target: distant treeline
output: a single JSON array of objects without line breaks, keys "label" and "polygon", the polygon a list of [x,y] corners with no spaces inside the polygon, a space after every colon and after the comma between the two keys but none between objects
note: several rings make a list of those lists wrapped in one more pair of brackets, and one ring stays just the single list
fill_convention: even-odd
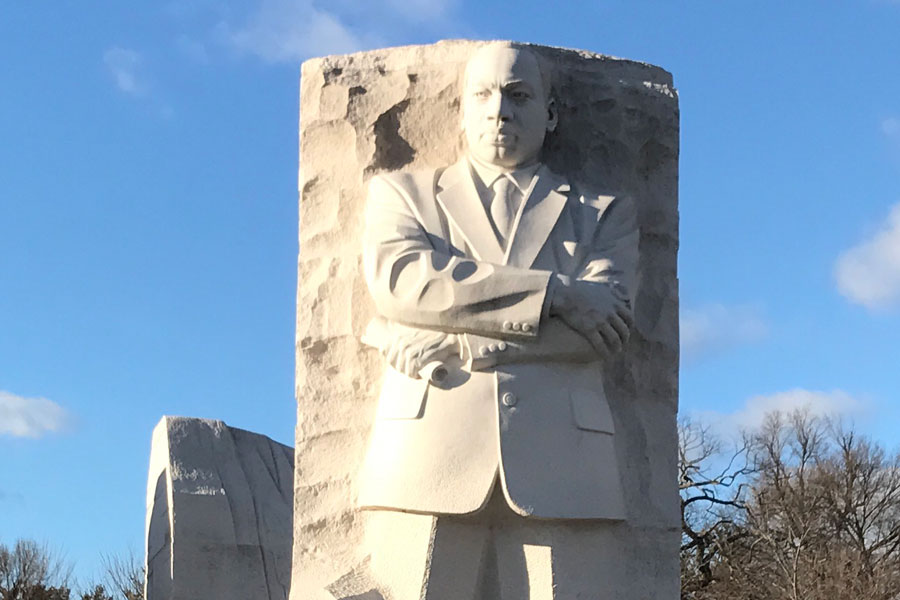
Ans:
[{"label": "distant treeline", "polygon": [[19,540],[10,546],[0,543],[0,600],[143,600],[143,569],[133,555],[122,557],[106,555],[102,557],[104,568],[102,582],[93,582],[85,586],[77,586],[72,583],[71,568],[46,545],[30,540]]},{"label": "distant treeline", "polygon": [[797,411],[789,414],[771,413],[758,430],[744,434],[742,443],[727,453],[708,427],[684,420],[680,425],[680,478],[683,525],[681,555],[683,600],[900,600],[900,458],[839,421]]}]

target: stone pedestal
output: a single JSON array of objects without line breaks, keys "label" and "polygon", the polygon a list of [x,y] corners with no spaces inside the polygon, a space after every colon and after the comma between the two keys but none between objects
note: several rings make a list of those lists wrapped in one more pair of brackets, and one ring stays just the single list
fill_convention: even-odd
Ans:
[{"label": "stone pedestal", "polygon": [[[298,269],[297,352],[296,394],[298,401],[295,466],[292,600],[331,599],[322,588],[354,571],[366,559],[363,541],[365,515],[355,508],[357,470],[364,455],[383,368],[382,358],[359,340],[374,312],[361,271],[361,234],[367,180],[375,173],[449,165],[463,152],[459,94],[463,65],[481,42],[447,41],[428,46],[405,47],[309,60],[303,64],[301,86],[300,251]],[[613,588],[633,590],[629,598],[674,599],[678,596],[680,520],[676,483],[678,363],[677,205],[678,105],[671,74],[655,66],[579,51],[533,46],[554,70],[560,127],[545,142],[549,167],[598,188],[631,195],[636,203],[641,234],[639,278],[635,308],[636,327],[626,352],[607,367],[606,389],[616,426],[616,446],[628,514],[626,523],[610,532],[608,552],[630,557],[628,570],[609,573]]]}]

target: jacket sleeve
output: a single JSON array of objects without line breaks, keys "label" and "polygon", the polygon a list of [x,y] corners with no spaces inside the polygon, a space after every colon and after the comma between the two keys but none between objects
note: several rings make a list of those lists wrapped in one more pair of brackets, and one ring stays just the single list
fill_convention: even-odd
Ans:
[{"label": "jacket sleeve", "polygon": [[471,357],[471,371],[477,371],[504,364],[552,362],[571,362],[580,363],[598,360],[597,353],[586,339],[559,319],[551,317],[544,322],[539,339],[526,341],[520,340],[499,340],[484,336],[468,335],[464,336],[465,354]]},{"label": "jacket sleeve", "polygon": [[[575,272],[576,279],[608,284],[614,293],[633,306],[637,276],[639,232],[633,202],[626,196],[614,197],[602,197],[597,201],[603,206],[595,225],[588,229],[585,234],[589,241],[584,247]],[[473,371],[501,364],[550,361],[585,362],[599,359],[597,353],[585,338],[558,319],[547,316],[541,335],[535,340],[502,344],[485,336],[466,335],[466,342],[471,356]]]},{"label": "jacket sleeve", "polygon": [[[427,231],[410,191],[393,176],[377,176],[371,179],[366,207],[363,255],[365,279],[378,313],[387,319],[409,325],[449,332],[467,332],[499,338],[533,339],[537,336],[551,272],[498,265],[452,254],[439,232]],[[418,202],[434,202],[433,198],[417,198]]]},{"label": "jacket sleeve", "polygon": [[618,295],[622,296],[633,306],[637,276],[639,234],[634,203],[628,196],[618,196],[613,198],[601,197],[600,202],[606,203],[592,236],[592,242],[587,246],[587,251],[580,261],[581,266],[576,278],[582,280],[600,283],[608,283]]}]

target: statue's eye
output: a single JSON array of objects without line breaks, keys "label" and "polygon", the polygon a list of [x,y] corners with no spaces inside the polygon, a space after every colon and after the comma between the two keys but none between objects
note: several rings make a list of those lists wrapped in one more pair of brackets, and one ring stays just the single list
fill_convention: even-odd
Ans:
[{"label": "statue's eye", "polygon": [[530,95],[526,92],[521,90],[516,90],[511,93],[511,97],[516,100],[523,100],[527,99]]},{"label": "statue's eye", "polygon": [[476,91],[474,95],[478,98],[485,99],[489,97],[490,95],[490,91],[485,89],[480,90]]}]

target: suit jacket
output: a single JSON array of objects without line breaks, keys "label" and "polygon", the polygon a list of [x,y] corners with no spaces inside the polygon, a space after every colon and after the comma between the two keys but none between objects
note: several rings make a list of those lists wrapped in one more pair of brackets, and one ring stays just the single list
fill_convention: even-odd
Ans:
[{"label": "suit jacket", "polygon": [[548,285],[554,271],[581,279],[618,285],[633,295],[638,241],[632,204],[624,197],[585,195],[542,165],[513,227],[506,252],[498,243],[476,189],[466,160],[442,170],[377,176],[370,181],[363,252],[366,281],[379,314],[389,320],[415,327],[462,334],[472,356],[467,369],[453,370],[450,378],[439,386],[422,379],[411,379],[387,366],[366,459],[360,475],[360,506],[436,514],[468,514],[482,509],[498,480],[511,508],[519,514],[543,518],[625,518],[614,439],[615,423],[603,390],[601,365],[587,341],[560,321],[547,315]]}]

